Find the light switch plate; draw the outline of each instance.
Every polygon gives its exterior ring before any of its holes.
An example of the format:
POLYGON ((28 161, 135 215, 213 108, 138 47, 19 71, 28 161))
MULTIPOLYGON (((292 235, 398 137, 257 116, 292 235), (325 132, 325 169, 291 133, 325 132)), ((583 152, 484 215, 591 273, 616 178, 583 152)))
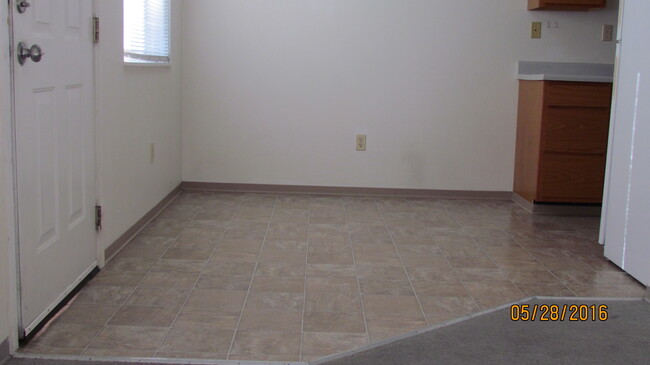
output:
POLYGON ((603 25, 602 29, 602 33, 601 40, 605 42, 609 42, 613 41, 613 25, 603 25))
POLYGON ((366 135, 356 135, 356 143, 355 141, 356 147, 356 151, 366 151, 366 135))
POLYGON ((539 39, 541 38, 542 28, 542 22, 532 22, 531 29, 531 39, 539 39))

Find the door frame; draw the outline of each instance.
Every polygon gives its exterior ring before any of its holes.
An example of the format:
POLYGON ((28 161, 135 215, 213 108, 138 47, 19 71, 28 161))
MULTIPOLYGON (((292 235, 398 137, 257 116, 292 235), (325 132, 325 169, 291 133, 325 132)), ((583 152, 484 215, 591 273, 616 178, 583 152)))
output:
MULTIPOLYGON (((6 6, 0 6, 0 19, 6 18, 8 22, 3 24, 0 32, 0 36, 8 40, 10 50, 8 63, 0 57, 0 80, 8 81, 3 83, 0 101, 0 111, 1 130, 0 143, 2 150, 2 173, 1 192, 5 205, 6 222, 7 250, 8 302, 9 338, 10 351, 12 355, 19 347, 21 315, 20 310, 20 281, 18 221, 17 176, 14 77, 14 69, 15 65, 13 48, 15 45, 13 21, 15 0, 7 0, 6 6)), ((100 151, 101 131, 99 121, 99 81, 98 72, 99 66, 98 45, 95 45, 93 51, 94 98, 93 105, 93 123, 95 128, 94 145, 95 153, 94 160, 96 180, 94 188, 95 202, 99 205, 101 201, 101 176, 100 151)), ((103 268, 105 261, 101 230, 95 235, 96 257, 98 267, 103 268)), ((92 0, 93 16, 97 16, 97 0, 92 0)))

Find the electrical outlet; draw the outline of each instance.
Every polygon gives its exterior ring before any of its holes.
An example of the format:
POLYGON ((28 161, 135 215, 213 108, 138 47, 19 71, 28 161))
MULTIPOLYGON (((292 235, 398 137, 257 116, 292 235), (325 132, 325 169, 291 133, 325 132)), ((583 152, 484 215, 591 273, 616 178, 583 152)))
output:
POLYGON ((366 140, 367 136, 365 135, 357 135, 356 138, 356 151, 366 151, 366 140))
POLYGON ((541 38, 542 28, 542 22, 532 22, 531 29, 531 39, 539 39, 541 38))
POLYGON ((150 145, 150 163, 153 164, 155 160, 155 145, 156 144, 152 143, 150 145))
POLYGON ((603 25, 602 29, 602 33, 601 40, 605 42, 609 42, 613 41, 613 25, 603 25))

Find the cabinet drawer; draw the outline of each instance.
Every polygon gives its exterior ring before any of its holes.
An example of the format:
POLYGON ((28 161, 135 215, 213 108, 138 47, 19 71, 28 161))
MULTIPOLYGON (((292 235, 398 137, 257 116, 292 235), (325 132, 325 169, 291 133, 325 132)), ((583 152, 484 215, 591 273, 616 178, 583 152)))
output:
POLYGON ((565 202, 588 203, 601 203, 604 179, 606 155, 580 155, 543 153, 540 159, 539 184, 536 202, 565 202))
POLYGON ((546 106, 553 106, 566 107, 570 106, 579 107, 609 107, 611 104, 611 96, 612 88, 611 83, 592 83, 560 82, 547 82, 547 86, 545 94, 545 102, 546 106))
POLYGON ((602 154, 606 153, 609 129, 609 109, 584 109, 562 108, 548 108, 545 112, 542 130, 542 151, 549 152, 560 152, 579 153, 602 154))

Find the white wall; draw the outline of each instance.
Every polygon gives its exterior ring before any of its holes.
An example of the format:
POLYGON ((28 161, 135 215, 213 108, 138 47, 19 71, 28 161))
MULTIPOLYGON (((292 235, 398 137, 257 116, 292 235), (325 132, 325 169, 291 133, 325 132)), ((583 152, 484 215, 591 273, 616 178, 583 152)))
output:
POLYGON ((517 98, 517 60, 612 63, 614 59, 614 44, 599 42, 601 24, 617 24, 616 1, 609 1, 609 10, 588 12, 527 12, 525 0, 461 1, 437 0, 247 0, 193 0, 184 2, 183 67, 183 175, 184 181, 441 189, 512 191, 517 98), (544 29, 542 40, 530 40, 530 21, 558 21, 558 28, 544 29), (368 152, 354 152, 354 137, 356 133, 368 134, 368 152))
POLYGON ((98 49, 99 71, 99 114, 101 139, 99 152, 100 176, 100 196, 104 215, 103 230, 101 239, 105 247, 113 242, 177 186, 181 181, 181 124, 182 118, 181 75, 182 55, 181 51, 182 17, 182 8, 180 0, 172 0, 172 66, 124 66, 122 52, 122 1, 108 0, 99 0, 97 11, 101 20, 101 41, 98 49), (150 143, 155 143, 155 163, 150 163, 150 143))

